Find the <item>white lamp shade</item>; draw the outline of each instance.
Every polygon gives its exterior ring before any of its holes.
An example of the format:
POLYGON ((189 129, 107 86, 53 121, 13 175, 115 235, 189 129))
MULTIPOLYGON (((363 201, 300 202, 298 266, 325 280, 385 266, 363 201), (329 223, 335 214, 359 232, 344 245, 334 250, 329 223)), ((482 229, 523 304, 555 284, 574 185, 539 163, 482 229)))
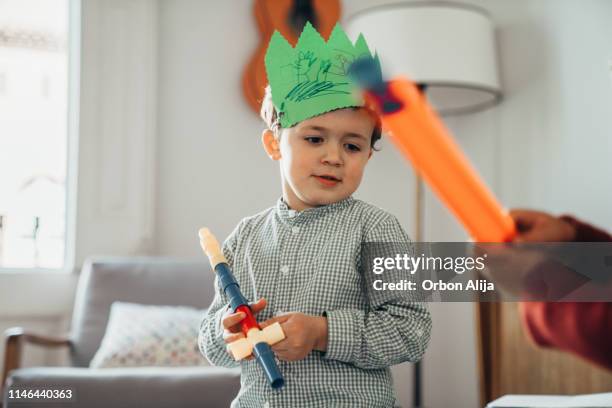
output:
POLYGON ((499 102, 501 94, 496 59, 494 28, 486 12, 477 8, 457 3, 437 2, 407 2, 366 9, 348 18, 346 25, 347 30, 354 39, 362 32, 370 47, 378 53, 384 73, 387 77, 406 76, 417 83, 427 85, 428 99, 441 114, 454 114, 478 111, 499 102))

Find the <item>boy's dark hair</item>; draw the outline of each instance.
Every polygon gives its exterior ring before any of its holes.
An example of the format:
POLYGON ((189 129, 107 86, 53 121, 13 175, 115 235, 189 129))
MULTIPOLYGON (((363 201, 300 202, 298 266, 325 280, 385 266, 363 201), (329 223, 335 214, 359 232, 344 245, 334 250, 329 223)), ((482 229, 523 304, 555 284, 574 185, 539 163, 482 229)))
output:
MULTIPOLYGON (((274 132, 275 135, 279 135, 281 130, 280 119, 272 100, 271 87, 268 85, 265 90, 265 95, 261 107, 260 115, 270 130, 274 132)), ((367 108, 360 108, 356 107, 352 109, 365 109, 375 120, 375 125, 371 137, 371 145, 372 149, 377 150, 375 147, 375 143, 381 138, 382 130, 381 122, 379 116, 371 110, 367 108)))

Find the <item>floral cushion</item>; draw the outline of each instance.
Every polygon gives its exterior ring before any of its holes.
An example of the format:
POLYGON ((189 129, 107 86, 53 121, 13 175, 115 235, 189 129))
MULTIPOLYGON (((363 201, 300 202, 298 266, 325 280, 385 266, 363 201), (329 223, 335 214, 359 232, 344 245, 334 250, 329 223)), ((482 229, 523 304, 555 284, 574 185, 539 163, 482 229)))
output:
POLYGON ((108 323, 104 337, 98 350, 90 363, 91 368, 129 367, 152 366, 205 366, 209 364, 199 351, 197 338, 200 323, 206 310, 199 310, 187 307, 175 306, 163 306, 145 305, 121 302, 114 302, 111 307, 108 323))

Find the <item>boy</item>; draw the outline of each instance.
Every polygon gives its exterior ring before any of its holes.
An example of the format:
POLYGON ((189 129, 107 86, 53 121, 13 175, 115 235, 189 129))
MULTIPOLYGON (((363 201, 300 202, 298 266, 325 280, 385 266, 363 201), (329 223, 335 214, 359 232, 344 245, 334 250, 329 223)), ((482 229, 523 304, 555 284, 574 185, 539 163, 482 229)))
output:
POLYGON ((228 367, 241 365, 241 389, 231 407, 390 407, 396 404, 389 365, 421 359, 428 342, 431 325, 429 314, 422 305, 406 300, 371 298, 364 288, 361 248, 364 242, 384 242, 403 243, 407 252, 411 252, 410 241, 395 217, 382 210, 350 197, 360 184, 364 169, 381 134, 380 124, 375 115, 363 106, 346 74, 349 62, 369 52, 362 36, 354 46, 339 26, 334 29, 327 44, 311 25, 307 24, 294 50, 278 32, 273 35, 266 57, 266 67, 270 83, 262 108, 262 116, 268 127, 263 133, 262 140, 267 156, 280 163, 282 196, 274 207, 242 220, 224 244, 223 251, 245 295, 259 301, 252 306, 262 327, 279 321, 287 338, 272 346, 285 379, 285 387, 273 390, 254 359, 236 363, 226 350, 226 345, 242 336, 238 326, 244 315, 227 310, 227 301, 217 286, 215 298, 203 321, 200 336, 200 349, 213 364, 228 367))

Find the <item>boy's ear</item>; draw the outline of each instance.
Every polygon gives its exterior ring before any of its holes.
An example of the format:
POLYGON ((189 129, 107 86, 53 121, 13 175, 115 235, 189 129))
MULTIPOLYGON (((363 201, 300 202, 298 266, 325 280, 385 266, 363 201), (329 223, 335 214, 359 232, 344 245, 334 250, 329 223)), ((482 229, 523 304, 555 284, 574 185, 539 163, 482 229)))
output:
POLYGON ((267 129, 262 132, 262 143, 265 150, 268 156, 273 160, 278 160, 281 158, 279 144, 274 134, 271 130, 267 129))

